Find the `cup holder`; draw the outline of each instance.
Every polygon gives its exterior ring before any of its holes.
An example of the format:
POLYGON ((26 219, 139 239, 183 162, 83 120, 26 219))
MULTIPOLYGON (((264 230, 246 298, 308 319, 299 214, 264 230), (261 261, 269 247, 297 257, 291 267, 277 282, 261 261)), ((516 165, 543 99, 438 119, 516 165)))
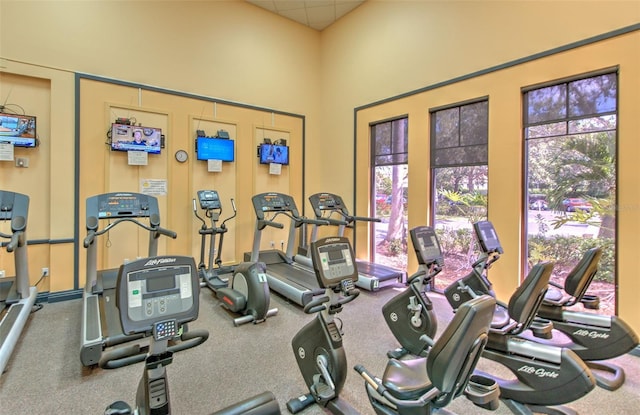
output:
POLYGON ((500 390, 497 382, 493 379, 485 376, 474 374, 470 378, 464 393, 467 398, 468 399, 477 406, 490 410, 496 410, 499 405, 500 390))

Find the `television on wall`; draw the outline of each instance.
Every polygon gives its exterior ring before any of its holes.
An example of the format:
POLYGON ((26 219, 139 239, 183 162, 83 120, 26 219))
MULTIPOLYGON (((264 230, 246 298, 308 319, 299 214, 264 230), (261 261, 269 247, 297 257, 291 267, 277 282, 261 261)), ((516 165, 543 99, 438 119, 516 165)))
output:
POLYGON ((227 162, 234 162, 234 140, 222 138, 202 137, 196 137, 196 150, 197 160, 219 160, 227 162))
POLYGON ((259 159, 261 164, 268 164, 273 163, 285 165, 289 165, 289 147, 285 145, 270 144, 266 143, 261 143, 258 149, 258 153, 259 159))
POLYGON ((132 125, 113 123, 111 129, 111 149, 114 151, 145 151, 154 154, 161 154, 162 132, 160 128, 145 127, 132 125))
POLYGON ((0 113, 0 143, 10 143, 17 147, 36 147, 38 143, 36 132, 36 117, 34 116, 5 113, 0 113))

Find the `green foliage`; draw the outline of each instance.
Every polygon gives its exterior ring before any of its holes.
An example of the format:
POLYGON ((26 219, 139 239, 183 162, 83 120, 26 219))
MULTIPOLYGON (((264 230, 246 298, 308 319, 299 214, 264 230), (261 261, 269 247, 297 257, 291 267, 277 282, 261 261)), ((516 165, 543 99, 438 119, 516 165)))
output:
POLYGON ((392 239, 389 243, 387 249, 388 253, 392 256, 397 256, 405 252, 405 248, 402 239, 397 238, 399 239, 392 239))
POLYGON ((442 189, 438 191, 442 199, 437 205, 437 211, 436 216, 453 216, 466 217, 472 224, 486 218, 487 196, 478 192, 463 193, 442 189))
POLYGON ((444 255, 466 255, 472 244, 472 233, 470 229, 466 228, 451 229, 447 228, 443 229, 436 229, 436 233, 441 246, 441 249, 444 255))
POLYGON ((615 282, 615 267, 614 240, 610 238, 596 238, 590 239, 577 236, 564 236, 560 235, 549 237, 542 235, 536 235, 531 237, 528 241, 529 251, 529 264, 532 266, 541 261, 553 261, 557 267, 563 267, 572 268, 581 258, 586 250, 598 246, 602 247, 603 253, 599 266, 599 270, 595 277, 595 280, 611 283, 615 282))

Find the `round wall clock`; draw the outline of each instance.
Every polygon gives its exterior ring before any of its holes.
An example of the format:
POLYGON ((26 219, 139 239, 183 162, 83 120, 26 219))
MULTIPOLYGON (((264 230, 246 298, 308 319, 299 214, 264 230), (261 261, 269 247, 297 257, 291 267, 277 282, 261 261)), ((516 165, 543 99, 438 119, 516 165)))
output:
POLYGON ((178 162, 183 163, 187 161, 188 159, 188 153, 184 150, 179 150, 175 152, 175 157, 178 162))

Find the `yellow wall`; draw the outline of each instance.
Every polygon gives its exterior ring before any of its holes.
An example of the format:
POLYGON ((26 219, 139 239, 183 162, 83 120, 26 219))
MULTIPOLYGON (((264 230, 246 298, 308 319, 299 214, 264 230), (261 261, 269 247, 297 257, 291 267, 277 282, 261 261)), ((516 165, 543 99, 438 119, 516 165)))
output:
MULTIPOLYGON (((367 214, 365 160, 354 161, 354 109, 362 106, 605 33, 640 22, 640 2, 628 1, 454 1, 368 1, 320 33, 241 1, 198 1, 126 2, 52 2, 48 1, 0 1, 0 101, 4 101, 12 87, 11 100, 29 104, 28 111, 49 123, 49 131, 40 130, 55 146, 31 151, 34 166, 16 173, 16 168, 0 164, 0 185, 11 188, 38 182, 31 191, 45 196, 41 217, 32 219, 46 228, 41 238, 64 240, 73 237, 74 166, 69 159, 74 150, 74 71, 305 115, 306 155, 303 204, 309 195, 324 190, 342 195, 353 212, 354 168, 359 172, 357 214, 367 214), (33 101, 6 82, 6 76, 28 77, 48 105, 33 101), (21 174, 20 184, 8 185, 6 178, 21 174), (24 31, 24 17, 29 16, 30 30, 24 31)), ((506 80, 484 77, 434 92, 427 101, 409 104, 423 98, 411 97, 383 108, 371 108, 358 116, 358 131, 368 122, 408 113, 410 118, 410 182, 417 186, 428 181, 428 167, 423 161, 428 155, 426 110, 431 107, 490 94, 490 138, 521 152, 511 131, 519 131, 519 117, 506 116, 519 107, 519 87, 606 65, 625 65, 621 73, 621 142, 629 151, 620 154, 620 169, 628 169, 634 154, 628 131, 634 131, 633 116, 638 111, 632 76, 639 55, 637 39, 631 36, 625 46, 616 46, 611 53, 622 55, 596 59, 588 53, 569 52, 558 55, 563 65, 544 60, 537 66, 530 63, 528 72, 501 72, 506 80)), ((509 248, 517 253, 519 237, 512 229, 519 229, 520 183, 514 179, 520 170, 520 159, 501 160, 502 151, 490 146, 490 161, 510 171, 491 170, 491 194, 498 199, 490 200, 490 214, 509 248)), ((30 265, 39 271, 44 257, 52 268, 51 291, 68 290, 68 275, 73 273, 71 244, 52 245, 30 265)), ((164 101, 150 102, 145 99, 143 107, 166 114, 167 125, 183 128, 202 114, 200 104, 183 113, 164 101)), ((626 275, 636 257, 623 247, 619 256, 622 281, 620 314, 627 316, 630 304, 629 294, 639 288, 626 275)), ((411 191, 410 225, 422 224, 428 214, 427 188, 411 191)), ((105 130, 105 105, 137 106, 137 93, 131 101, 97 96, 100 135, 105 130)), ((627 183, 635 176, 621 171, 620 205, 634 206, 638 192, 627 183)), ((193 177, 192 165, 174 167, 168 159, 164 162, 165 174, 193 177)), ((240 135, 241 118, 233 114, 206 115, 205 119, 236 124, 240 135)), ((193 196, 186 189, 175 207, 169 202, 168 211, 184 210, 193 196)), ((495 273, 511 274, 519 259, 502 260, 495 273)), ((170 213, 167 221, 184 230, 194 223, 170 213)), ((634 211, 622 212, 619 220, 631 230, 636 222, 634 211)), ((620 234, 621 247, 635 245, 633 234, 620 234)), ((517 277, 509 275, 498 289, 507 291, 517 277)), ((264 122, 248 120, 255 135, 264 122)), ((252 225, 245 220, 237 219, 238 229, 252 225)), ((276 122, 274 126, 294 133, 293 129, 276 122)), ((235 170, 236 181, 246 171, 235 170)), ((192 177, 191 188, 198 184, 192 177)))
MULTIPOLYGON (((637 157, 640 147, 637 139, 640 122, 636 115, 640 110, 640 55, 631 51, 640 52, 640 30, 634 32, 457 82, 363 109, 357 112, 357 154, 370 155, 370 123, 408 113, 409 147, 409 228, 426 223, 430 207, 429 146, 429 109, 486 96, 489 103, 489 165, 488 214, 500 236, 506 254, 492 268, 491 277, 499 298, 508 298, 519 283, 524 255, 521 235, 524 215, 522 186, 523 180, 522 97, 521 88, 541 83, 608 68, 619 68, 619 91, 618 180, 619 204, 622 208, 618 210, 618 274, 620 289, 618 300, 619 315, 638 330, 640 326, 636 305, 635 293, 639 290, 637 248, 640 244, 640 194, 637 189, 637 157)), ((358 157, 356 183, 367 183, 370 166, 366 157, 358 157)), ((358 185, 356 198, 359 206, 366 206, 369 192, 366 185, 358 185)), ((416 268, 415 258, 411 258, 410 268, 416 268)), ((367 239, 366 231, 361 229, 360 237, 367 239)))

